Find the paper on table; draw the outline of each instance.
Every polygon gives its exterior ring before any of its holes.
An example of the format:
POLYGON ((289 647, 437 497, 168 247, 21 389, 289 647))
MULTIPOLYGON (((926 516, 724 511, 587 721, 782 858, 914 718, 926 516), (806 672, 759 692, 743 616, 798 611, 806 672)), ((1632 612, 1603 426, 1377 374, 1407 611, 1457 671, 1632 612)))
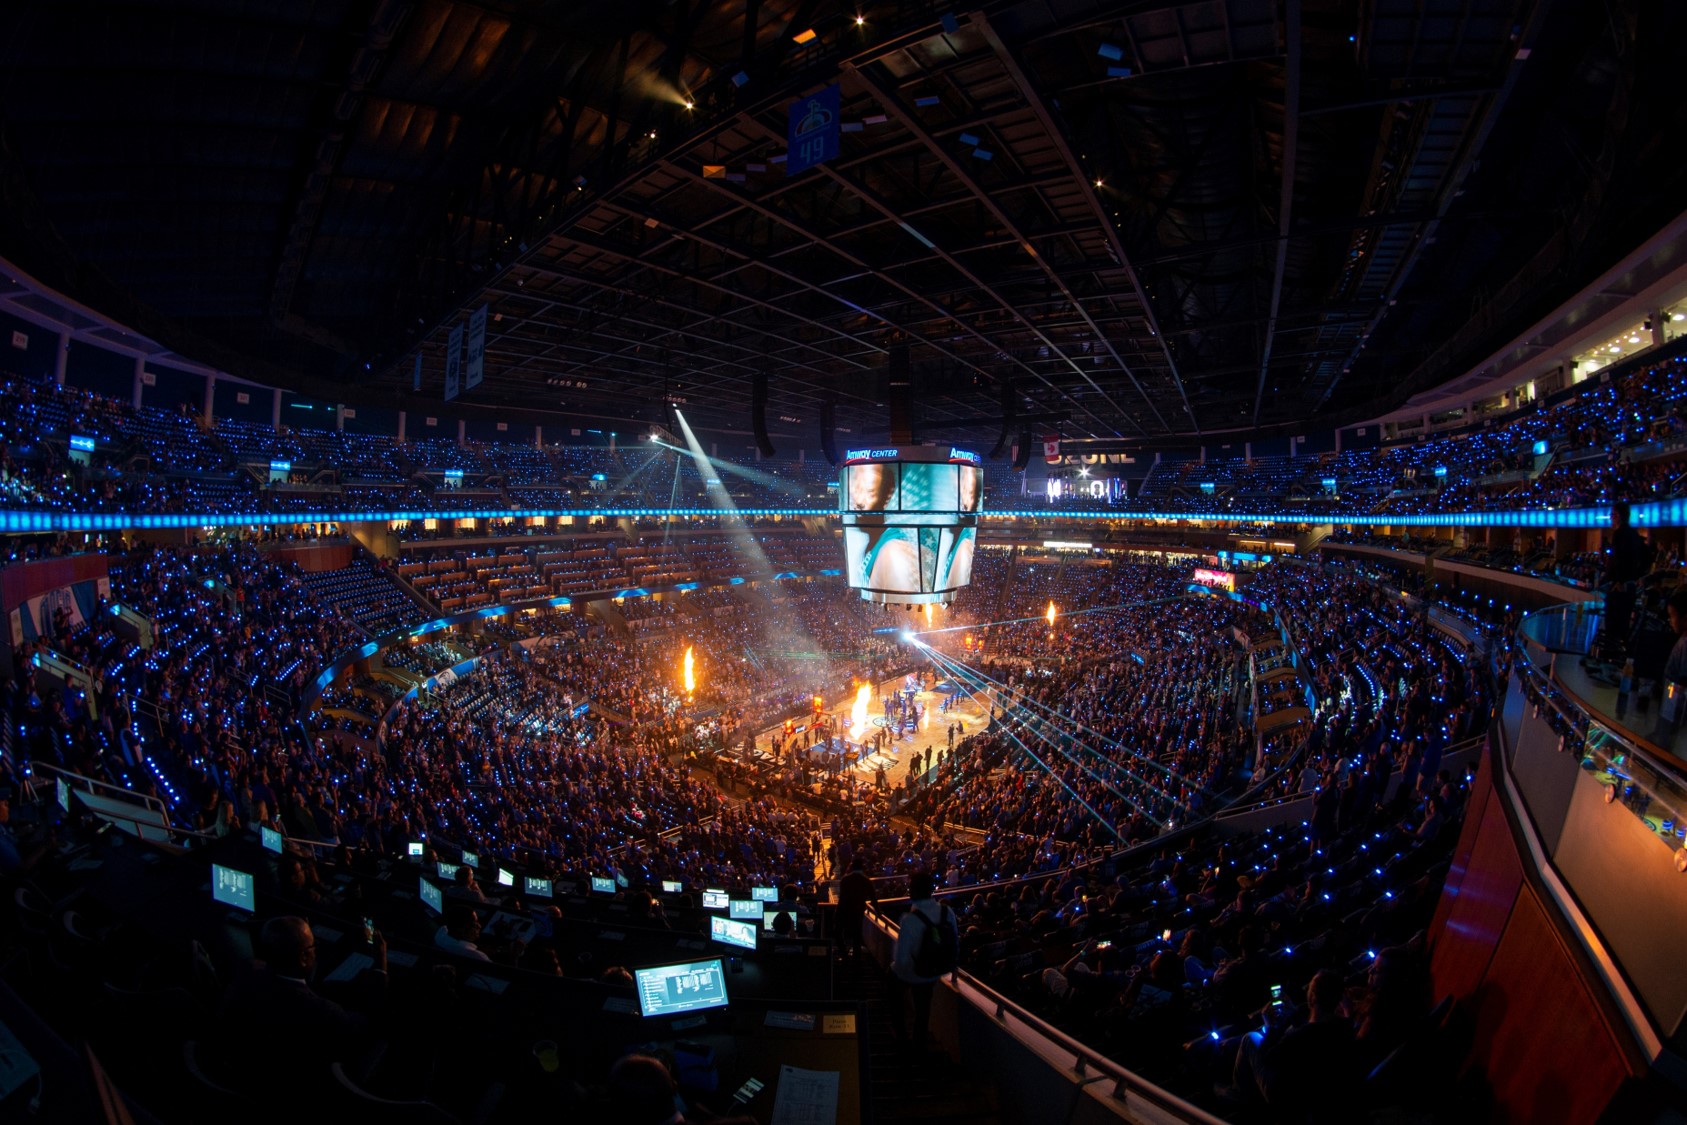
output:
POLYGON ((765 1023, 768 1026, 803 1031, 812 1031, 815 1026, 815 1015, 811 1013, 795 1013, 775 1011, 770 1011, 766 1014, 765 1023))
POLYGON ((823 1015, 822 1030, 823 1034, 854 1034, 856 1030, 856 1018, 854 1013, 840 1013, 823 1015))
POLYGON ((840 1071, 813 1071, 786 1065, 781 1067, 770 1125, 835 1125, 839 1094, 840 1071))
POLYGON ((361 953, 352 953, 331 973, 324 980, 333 982, 352 981, 359 973, 373 966, 373 959, 361 953))

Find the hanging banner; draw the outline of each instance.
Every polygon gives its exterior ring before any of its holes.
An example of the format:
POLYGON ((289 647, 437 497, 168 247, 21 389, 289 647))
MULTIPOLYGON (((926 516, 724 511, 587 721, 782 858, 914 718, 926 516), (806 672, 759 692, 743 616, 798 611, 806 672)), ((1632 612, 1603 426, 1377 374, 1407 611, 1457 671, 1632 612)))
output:
POLYGON ((448 336, 445 363, 445 375, 444 400, 451 401, 458 397, 460 390, 460 367, 464 333, 463 326, 460 324, 453 327, 448 336))
POLYGON ((422 357, 419 351, 415 357, 413 372, 413 392, 419 392, 421 389, 422 373, 422 357))
POLYGON ((799 99, 790 106, 788 112, 788 157, 786 163, 786 175, 795 175, 809 168, 837 157, 839 150, 840 122, 840 87, 833 83, 810 97, 799 99))
POLYGON ((1044 440, 1044 456, 1047 464, 1059 464, 1061 460, 1059 439, 1044 440))
POLYGON ((482 383, 484 376, 484 359, 488 306, 484 303, 470 316, 467 345, 467 357, 463 384, 465 390, 472 390, 482 383))

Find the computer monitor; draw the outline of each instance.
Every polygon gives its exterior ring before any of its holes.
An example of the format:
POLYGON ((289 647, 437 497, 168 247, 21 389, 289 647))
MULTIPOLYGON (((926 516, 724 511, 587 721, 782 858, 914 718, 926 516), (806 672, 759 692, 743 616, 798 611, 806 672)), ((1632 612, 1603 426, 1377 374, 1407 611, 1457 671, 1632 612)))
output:
POLYGON ((477 854, 466 852, 461 852, 461 860, 462 864, 469 867, 478 869, 479 865, 479 859, 477 854))
POLYGON ((524 884, 526 893, 533 896, 549 898, 553 897, 552 881, 548 879, 530 876, 526 876, 524 884))
POLYGON ((641 1011, 644 1017, 668 1016, 727 1006, 729 1002, 726 990, 723 963, 718 959, 635 970, 635 977, 641 1011))
POLYGON ((57 801, 62 810, 69 812, 71 807, 71 789, 69 785, 62 777, 56 780, 56 791, 57 801))
POLYGON ((752 899, 759 902, 774 902, 778 901, 779 892, 777 887, 752 887, 752 899))
POLYGON ((704 890, 702 904, 704 909, 711 910, 728 909, 730 901, 729 895, 723 891, 704 890))
POLYGON ((668 880, 663 880, 661 883, 662 893, 675 894, 682 892, 682 884, 680 881, 668 880))
POLYGON ((499 885, 509 887, 515 886, 515 874, 499 866, 497 873, 497 881, 499 885))
POLYGON ((438 875, 441 879, 454 881, 457 875, 460 866, 456 864, 451 864, 444 861, 436 861, 436 867, 438 875))
POLYGON ((763 913, 763 907, 761 903, 754 900, 745 900, 731 899, 729 903, 729 918, 737 920, 759 920, 763 913))
POLYGON ((444 900, 442 890, 423 876, 419 881, 419 891, 422 902, 436 913, 443 913, 444 900))
POLYGON ((217 864, 212 864, 212 892, 214 900, 251 914, 255 909, 255 880, 251 874, 217 864))
POLYGON ((591 890, 595 892, 613 894, 616 889, 614 878, 593 876, 591 880, 591 890))
POLYGON ((261 826, 260 830, 262 847, 266 850, 280 855, 284 850, 284 842, 281 832, 267 826, 261 826))
MULTIPOLYGON (((775 932, 774 920, 782 913, 790 914, 791 912, 778 909, 766 909, 763 914, 763 927, 764 932, 772 933, 775 932)), ((792 918, 794 923, 795 917, 793 913, 792 918)))
POLYGON ((754 924, 715 916, 710 918, 710 936, 714 941, 754 951, 757 947, 757 930, 754 924))
POLYGON ((424 856, 425 844, 417 841, 409 841, 407 844, 407 857, 420 859, 424 856))

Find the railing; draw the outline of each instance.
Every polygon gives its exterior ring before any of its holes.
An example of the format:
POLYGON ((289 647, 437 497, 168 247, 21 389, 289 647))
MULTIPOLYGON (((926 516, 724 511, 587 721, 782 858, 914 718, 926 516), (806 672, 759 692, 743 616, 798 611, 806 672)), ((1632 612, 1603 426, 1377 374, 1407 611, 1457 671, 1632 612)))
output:
MULTIPOLYGON (((1191 1122, 1200 1125, 1224 1125, 1224 1119, 1190 1103, 1058 1029, 962 969, 949 978, 958 1004, 968 1005, 982 1019, 1026 1049, 1033 1063, 1055 1071, 1079 1089, 1110 1081, 1112 1087, 1100 1101, 1123 1119, 1191 1122)), ((869 916, 885 943, 893 942, 899 926, 882 916, 869 916)), ((968 1033, 966 1040, 970 1048, 980 1045, 976 1036, 968 1033)), ((1051 1107, 1045 1120, 1062 1119, 1051 1107)), ((1047 1088, 1038 1083, 1030 1084, 1037 1089, 1047 1088)))
POLYGON ((1528 616, 1517 629, 1519 656, 1501 714, 1500 785, 1523 822, 1527 847, 1548 889, 1647 1054, 1655 1059, 1667 1045, 1679 1055, 1687 1045, 1687 978, 1672 955, 1680 934, 1687 931, 1687 889, 1681 881, 1687 865, 1687 765, 1682 757, 1687 725, 1676 716, 1687 712, 1682 685, 1669 687, 1655 705, 1647 693, 1623 693, 1590 677, 1577 659, 1595 633, 1590 614, 1569 605, 1528 616))
POLYGON ((214 834, 172 825, 167 807, 160 799, 136 792, 115 784, 72 772, 46 762, 31 762, 31 777, 25 782, 29 787, 31 799, 35 799, 34 787, 42 778, 63 783, 80 796, 85 806, 96 815, 137 838, 157 843, 176 843, 193 839, 211 839, 214 834))

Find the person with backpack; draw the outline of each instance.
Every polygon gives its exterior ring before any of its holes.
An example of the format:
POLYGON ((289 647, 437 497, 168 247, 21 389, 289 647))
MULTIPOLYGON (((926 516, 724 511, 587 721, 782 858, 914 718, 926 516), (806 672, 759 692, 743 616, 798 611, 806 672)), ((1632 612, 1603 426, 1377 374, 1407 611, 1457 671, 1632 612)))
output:
POLYGON ((955 972, 958 966, 958 924, 952 911, 934 900, 935 880, 931 873, 921 871, 910 877, 910 910, 902 917, 895 945, 892 969, 894 1016, 892 1025, 899 1035, 905 1025, 907 997, 912 1001, 914 1016, 913 1038, 916 1045, 923 1046, 926 1041, 934 988, 939 979, 955 972))

